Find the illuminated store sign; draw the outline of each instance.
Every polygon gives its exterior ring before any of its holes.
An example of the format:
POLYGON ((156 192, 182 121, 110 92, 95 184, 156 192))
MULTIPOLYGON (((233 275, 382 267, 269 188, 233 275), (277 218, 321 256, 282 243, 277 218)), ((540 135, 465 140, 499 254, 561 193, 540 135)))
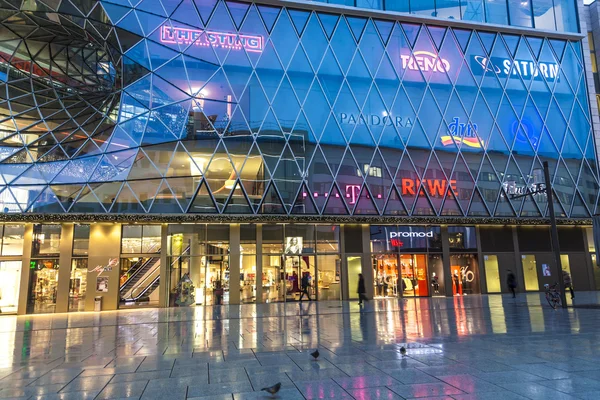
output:
POLYGON ((415 71, 419 70, 423 72, 427 72, 446 73, 450 71, 450 64, 448 60, 444 59, 433 53, 425 51, 417 51, 410 55, 400 55, 402 62, 402 68, 415 71))
MULTIPOLYGON (((529 193, 535 192, 539 190, 543 190, 546 186, 542 183, 533 183, 526 185, 522 184, 518 184, 514 181, 507 181, 502 183, 502 187, 504 191, 504 193, 501 193, 501 197, 505 197, 505 194, 510 196, 514 196, 525 195, 529 193)), ((539 199, 548 197, 545 192, 539 192, 531 195, 536 196, 540 196, 539 199)))
POLYGON ((389 238, 391 239, 400 237, 403 238, 433 238, 434 236, 434 232, 430 230, 430 231, 425 232, 425 231, 418 232, 414 231, 398 232, 389 232, 389 238))
POLYGON ((431 197, 440 197, 444 196, 447 190, 452 190, 455 195, 458 195, 456 184, 456 180, 447 181, 442 179, 422 179, 424 180, 405 178, 401 178, 401 189, 402 195, 416 195, 422 182, 423 188, 431 197))
POLYGON ((460 123, 460 118, 455 117, 449 127, 449 135, 441 136, 441 141, 443 146, 448 146, 454 143, 458 145, 462 144, 474 148, 482 148, 483 142, 477 135, 477 124, 469 123, 460 123))
POLYGON ((375 114, 365 116, 352 114, 340 113, 339 118, 341 124, 354 125, 384 126, 394 126, 401 128, 411 128, 414 123, 414 119, 410 117, 404 117, 398 116, 394 117, 390 115, 383 116, 373 115, 375 114))
POLYGON ((160 36, 161 43, 182 44, 193 44, 197 46, 209 47, 209 46, 235 50, 239 50, 244 49, 251 52, 262 52, 264 48, 264 40, 262 36, 210 31, 198 29, 190 29, 178 27, 166 26, 161 27, 160 36))
POLYGON ((510 74, 513 77, 520 76, 524 78, 529 78, 540 79, 544 78, 548 81, 554 81, 558 79, 559 64, 555 63, 539 62, 524 60, 514 60, 497 57, 488 58, 483 56, 473 56, 471 59, 485 71, 494 73, 500 77, 505 77, 510 74))

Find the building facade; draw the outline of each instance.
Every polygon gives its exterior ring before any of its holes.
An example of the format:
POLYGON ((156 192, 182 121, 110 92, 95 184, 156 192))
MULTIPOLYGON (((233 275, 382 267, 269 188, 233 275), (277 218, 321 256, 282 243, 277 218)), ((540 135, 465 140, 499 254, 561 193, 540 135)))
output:
POLYGON ((534 291, 558 278, 550 246, 543 163, 548 162, 560 228, 561 260, 579 290, 595 290, 600 283, 590 238, 591 216, 597 212, 599 184, 595 131, 598 113, 589 101, 595 97, 585 24, 579 16, 580 4, 573 0, 362 1, 340 4, 266 1, 172 0, 53 2, 37 0, 5 5, 0 56, 1 116, 0 201, 3 237, 0 261, 2 309, 26 313, 93 310, 95 297, 101 297, 103 310, 142 305, 178 306, 298 301, 304 285, 315 300, 355 299, 358 274, 366 276, 368 296, 387 298, 406 296, 453 296, 504 292, 507 269, 516 272, 521 290, 534 291))

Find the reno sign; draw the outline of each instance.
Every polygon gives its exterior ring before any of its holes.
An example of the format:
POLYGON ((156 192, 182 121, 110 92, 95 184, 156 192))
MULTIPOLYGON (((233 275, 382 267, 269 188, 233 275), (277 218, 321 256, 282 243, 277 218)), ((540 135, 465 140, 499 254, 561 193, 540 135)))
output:
POLYGON ((402 62, 402 68, 414 71, 441 73, 448 73, 451 68, 450 62, 446 59, 442 58, 435 54, 427 51, 415 51, 413 54, 409 55, 404 54, 400 55, 402 62))

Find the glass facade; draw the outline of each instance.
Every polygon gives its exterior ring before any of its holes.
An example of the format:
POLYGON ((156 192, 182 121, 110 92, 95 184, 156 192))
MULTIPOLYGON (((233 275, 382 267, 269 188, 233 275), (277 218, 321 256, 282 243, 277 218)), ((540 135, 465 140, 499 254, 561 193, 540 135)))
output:
MULTIPOLYGON (((81 39, 74 33, 67 47, 74 57, 52 58, 58 44, 3 49, 13 61, 4 64, 0 86, 9 88, 2 127, 0 207, 7 212, 32 212, 256 214, 543 217, 548 212, 544 194, 511 200, 511 196, 542 186, 542 161, 549 161, 557 199, 556 213, 562 217, 588 217, 595 212, 599 185, 580 41, 473 30, 244 3, 160 1, 144 1, 133 12, 125 2, 104 2, 90 23, 109 36, 107 41, 91 34, 88 55, 82 58, 81 39), (20 82, 24 73, 36 58, 53 67, 30 74, 33 97, 46 93, 48 82, 63 89, 52 92, 68 108, 28 108, 20 82), (95 42, 102 39, 113 51, 107 51, 95 42), (87 69, 75 68, 78 59, 87 69)), ((390 1, 395 9, 411 13, 512 24, 527 27, 575 30, 574 0, 390 1)), ((386 2, 362 1, 356 6, 386 8, 386 2)))

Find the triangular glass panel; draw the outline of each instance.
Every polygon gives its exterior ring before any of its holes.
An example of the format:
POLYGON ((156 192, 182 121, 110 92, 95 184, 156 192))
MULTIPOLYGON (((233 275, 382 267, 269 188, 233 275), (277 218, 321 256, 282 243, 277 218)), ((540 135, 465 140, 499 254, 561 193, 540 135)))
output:
POLYGON ((257 5, 257 8, 268 31, 271 32, 274 24, 280 12, 281 8, 261 5, 257 5))
POLYGON ((356 41, 359 42, 367 22, 366 18, 350 16, 346 16, 346 19, 349 26, 356 41))
POLYGON ((502 188, 499 193, 497 204, 495 209, 494 216, 499 217, 513 217, 516 215, 514 210, 509 200, 509 196, 503 188, 502 188))
MULTIPOLYGON (((156 178, 160 178, 163 176, 150 160, 150 159, 146 154, 143 149, 140 149, 136 158, 136 160, 133 164, 129 172, 128 176, 128 180, 143 179, 156 178)), ((170 154, 164 156, 170 157, 170 154)))
POLYGON ((282 12, 274 28, 270 38, 284 67, 287 67, 293 55, 297 45, 290 45, 290 41, 293 37, 295 43, 298 36, 288 15, 286 12, 282 12))
POLYGON ((253 214, 253 211, 248 202, 242 188, 242 185, 237 181, 234 186, 230 197, 224 209, 224 213, 241 214, 253 214))
POLYGON ((188 211, 186 212, 195 213, 205 213, 207 214, 218 213, 214 203, 206 185, 204 181, 203 181, 188 211))
POLYGON ((291 214, 318 214, 318 211, 312 199, 312 194, 305 184, 303 184, 299 192, 291 210, 291 214))
POLYGON ((327 202, 323 210, 322 215, 344 215, 349 213, 344 203, 342 200, 342 196, 339 191, 335 184, 334 184, 329 192, 326 192, 325 194, 327 202))
POLYGON ((325 31, 328 38, 331 38, 332 35, 339 17, 338 15, 326 13, 319 12, 317 14, 322 25, 325 31))
MULTIPOLYGON (((165 180, 163 180, 158 190, 150 210, 151 213, 181 213, 182 211, 178 202, 169 187, 165 180)), ((194 179, 192 178, 177 178, 180 179, 194 179)), ((193 197, 193 191, 191 196, 193 197)))
POLYGON ((449 190, 444 203, 440 215, 449 216, 462 216, 463 212, 459 205, 453 192, 449 190))
POLYGON ((384 215, 403 216, 409 215, 408 214, 397 189, 394 184, 389 194, 387 205, 385 207, 384 215))
POLYGON ((175 196, 175 199, 179 204, 182 210, 187 210, 189 205, 195 194, 199 184, 201 183, 201 179, 198 177, 186 177, 184 178, 170 178, 166 180, 166 182, 175 196))
POLYGON ((373 200, 372 196, 365 185, 362 190, 362 191, 358 197, 358 201, 354 207, 353 215, 378 215, 379 211, 373 200))
POLYGON ((146 211, 140 203, 139 203, 137 198, 133 192, 126 183, 121 190, 111 210, 112 212, 119 213, 145 213, 146 211))
POLYGON ((133 193, 135 194, 139 202, 146 211, 150 211, 150 208, 154 200, 157 196, 157 193, 162 182, 162 180, 158 179, 144 179, 146 180, 134 181, 129 181, 128 184, 133 193))
POLYGON ((51 185, 50 187, 59 201, 60 201, 63 208, 67 213, 75 202, 78 196, 86 185, 80 184, 78 185, 51 185))
POLYGON ((282 154, 273 176, 273 183, 281 195, 284 204, 286 209, 291 209, 300 185, 302 181, 302 176, 293 154, 287 145, 282 154))
POLYGON ((302 36, 302 45, 314 70, 317 70, 321 63, 322 58, 328 43, 325 35, 318 20, 317 15, 312 13, 302 36))
POLYGON ((260 209, 260 214, 286 214, 286 209, 282 203, 279 195, 275 189, 275 184, 271 183, 264 196, 260 209))
POLYGON ((298 36, 301 36, 303 32, 307 22, 310 15, 310 12, 302 10, 294 9, 287 9, 296 30, 298 36))
MULTIPOLYGON (((111 183, 97 184, 89 184, 92 191, 95 196, 100 202, 104 208, 105 212, 110 212, 111 208, 120 189, 124 182, 109 182, 111 183)), ((76 203, 87 202, 82 193, 76 203)), ((91 203, 91 199, 89 202, 91 203)))
POLYGON ((486 207, 480 194, 479 195, 479 190, 475 189, 468 212, 468 216, 485 217, 489 216, 489 213, 486 207))
MULTIPOLYGON (((63 213, 64 211, 57 197, 49 187, 46 187, 30 206, 28 211, 34 213, 63 213)), ((33 190, 29 189, 30 196, 33 190)))

